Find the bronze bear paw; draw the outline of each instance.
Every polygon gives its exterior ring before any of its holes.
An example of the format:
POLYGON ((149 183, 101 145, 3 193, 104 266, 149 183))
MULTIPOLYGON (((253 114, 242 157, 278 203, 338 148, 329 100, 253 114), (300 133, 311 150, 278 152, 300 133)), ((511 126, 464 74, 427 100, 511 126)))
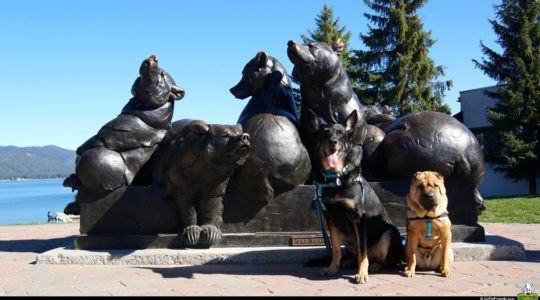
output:
POLYGON ((215 245, 221 238, 221 231, 214 225, 209 224, 205 225, 202 225, 201 228, 200 237, 198 246, 202 248, 208 248, 213 245, 215 245))
POLYGON ((197 225, 190 225, 183 230, 182 235, 183 238, 187 247, 192 247, 196 246, 199 242, 200 237, 201 233, 201 229, 202 228, 197 225))

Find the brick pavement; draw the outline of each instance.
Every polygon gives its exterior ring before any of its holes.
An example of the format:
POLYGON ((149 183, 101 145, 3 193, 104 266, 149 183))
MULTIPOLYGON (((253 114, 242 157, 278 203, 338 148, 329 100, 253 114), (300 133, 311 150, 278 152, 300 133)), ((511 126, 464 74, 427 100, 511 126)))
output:
POLYGON ((415 278, 403 278, 400 272, 391 270, 370 275, 368 284, 360 285, 350 282, 354 276, 354 269, 341 270, 335 277, 321 277, 317 275, 318 268, 309 268, 298 265, 213 265, 191 266, 172 265, 162 266, 80 265, 57 265, 35 264, 37 254, 71 243, 74 235, 78 234, 78 224, 48 224, 21 226, 0 226, 0 296, 105 296, 109 295, 118 296, 260 296, 375 296, 379 295, 434 296, 442 295, 453 296, 515 296, 526 281, 534 284, 536 291, 540 290, 540 225, 514 224, 483 224, 487 232, 520 242, 526 247, 527 261, 476 261, 455 262, 452 267, 454 276, 450 278, 442 278, 434 272, 418 272, 415 278))

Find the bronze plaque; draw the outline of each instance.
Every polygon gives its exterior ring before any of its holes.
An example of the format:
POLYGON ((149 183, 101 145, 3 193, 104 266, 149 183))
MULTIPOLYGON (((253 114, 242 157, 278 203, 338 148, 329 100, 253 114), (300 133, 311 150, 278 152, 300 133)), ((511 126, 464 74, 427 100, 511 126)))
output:
POLYGON ((294 236, 291 238, 291 242, 292 246, 320 246, 324 245, 324 241, 322 236, 294 236))

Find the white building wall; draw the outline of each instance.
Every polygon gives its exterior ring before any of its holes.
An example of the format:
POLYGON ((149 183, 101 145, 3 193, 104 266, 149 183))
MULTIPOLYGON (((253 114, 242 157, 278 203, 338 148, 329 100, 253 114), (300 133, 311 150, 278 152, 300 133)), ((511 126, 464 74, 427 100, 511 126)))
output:
MULTIPOLYGON (((463 122, 465 126, 474 132, 474 129, 486 128, 492 126, 487 117, 487 107, 494 106, 496 100, 485 95, 485 90, 496 91, 496 86, 487 87, 464 91, 460 91, 460 96, 461 110, 463 114, 463 122)), ((493 197, 523 195, 528 194, 528 181, 526 180, 515 182, 511 179, 504 177, 504 173, 499 173, 494 171, 494 167, 485 163, 485 173, 484 180, 478 188, 483 197, 493 197)), ((537 190, 540 191, 540 177, 537 181, 537 190)))
MULTIPOLYGON (((485 164, 485 173, 483 182, 480 185, 478 189, 481 194, 484 198, 507 196, 525 195, 528 194, 528 180, 523 180, 515 182, 511 179, 504 177, 504 173, 495 172, 494 167, 489 164, 485 164)), ((537 191, 540 191, 540 177, 537 181, 537 191)))
POLYGON ((496 91, 497 87, 493 86, 489 87, 463 91, 460 92, 460 96, 461 110, 463 113, 463 121, 464 125, 470 129, 488 127, 492 126, 487 117, 487 107, 491 107, 495 104, 495 100, 491 98, 483 93, 487 90, 492 91, 496 91))

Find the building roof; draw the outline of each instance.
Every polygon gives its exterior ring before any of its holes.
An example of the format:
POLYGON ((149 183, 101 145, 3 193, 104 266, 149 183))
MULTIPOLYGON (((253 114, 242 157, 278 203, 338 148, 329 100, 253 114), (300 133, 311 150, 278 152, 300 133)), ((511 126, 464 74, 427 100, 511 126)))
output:
POLYGON ((472 89, 461 91, 458 93, 463 93, 475 91, 482 90, 486 89, 495 88, 498 86, 496 85, 491 85, 493 86, 489 86, 478 88, 472 89))

